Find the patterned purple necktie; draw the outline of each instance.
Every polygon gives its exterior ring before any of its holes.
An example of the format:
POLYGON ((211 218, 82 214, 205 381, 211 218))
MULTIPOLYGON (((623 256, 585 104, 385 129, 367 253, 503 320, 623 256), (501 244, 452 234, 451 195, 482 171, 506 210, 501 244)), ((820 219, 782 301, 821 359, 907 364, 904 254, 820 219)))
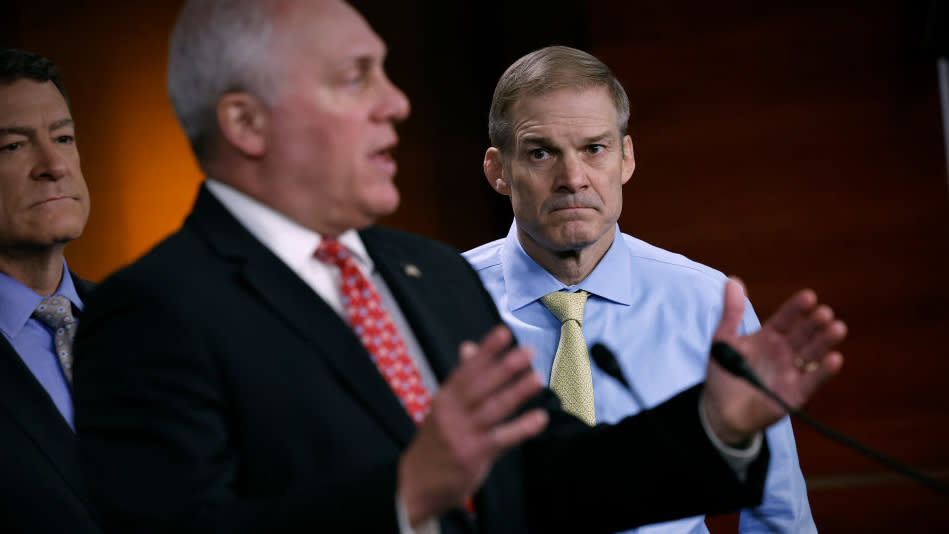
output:
POLYGON ((54 330, 54 350, 67 379, 71 384, 73 357, 72 347, 76 326, 76 320, 72 314, 72 305, 67 297, 56 295, 43 298, 41 302, 34 311, 33 316, 54 330))

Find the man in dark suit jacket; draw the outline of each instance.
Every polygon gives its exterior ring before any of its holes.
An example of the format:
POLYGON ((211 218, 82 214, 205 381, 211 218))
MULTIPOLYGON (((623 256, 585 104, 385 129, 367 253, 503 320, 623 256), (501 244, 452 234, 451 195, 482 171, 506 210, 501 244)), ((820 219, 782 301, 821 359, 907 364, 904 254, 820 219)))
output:
MULTIPOLYGON (((238 5, 213 0, 186 2, 171 38, 168 90, 207 179, 182 229, 98 287, 77 334, 77 418, 86 473, 107 527, 120 531, 253 532, 603 532, 677 516, 731 510, 759 499, 768 454, 759 431, 783 415, 751 390, 710 367, 708 381, 644 415, 610 426, 590 427, 563 412, 529 369, 530 349, 510 348, 511 338, 475 274, 455 251, 425 239, 372 226, 373 220, 396 209, 399 196, 393 184, 395 124, 408 115, 408 101, 383 73, 384 44, 352 7, 337 1, 248 2, 238 5), (747 458, 716 440, 732 444, 749 441, 747 458), (635 477, 641 482, 630 489, 619 485, 635 477)), ((813 294, 801 293, 783 307, 766 336, 736 338, 743 300, 738 284, 729 285, 720 336, 782 376, 781 391, 798 404, 840 366, 840 357, 828 349, 843 337, 842 326, 815 311, 813 294), (794 356, 816 361, 817 371, 788 376, 794 356)))
POLYGON ((67 243, 80 236, 88 216, 89 196, 79 165, 73 126, 63 86, 56 68, 47 58, 19 50, 0 50, 0 332, 0 445, 3 451, 0 463, 0 530, 7 532, 98 532, 88 491, 82 480, 73 422, 73 410, 69 381, 71 360, 60 356, 61 348, 54 348, 54 340, 65 339, 33 312, 51 296, 63 296, 78 312, 93 286, 69 272, 62 254, 67 243))

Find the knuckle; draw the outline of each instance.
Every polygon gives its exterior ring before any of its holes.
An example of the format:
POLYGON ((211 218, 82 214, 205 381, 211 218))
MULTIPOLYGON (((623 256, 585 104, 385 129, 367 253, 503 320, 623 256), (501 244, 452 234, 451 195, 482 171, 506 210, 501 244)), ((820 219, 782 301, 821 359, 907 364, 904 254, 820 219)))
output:
POLYGON ((479 413, 479 420, 484 424, 490 424, 494 421, 495 415, 501 408, 501 399, 505 393, 498 393, 487 398, 483 401, 479 413))
POLYGON ((524 367, 525 361, 524 354, 520 351, 515 349, 507 353, 503 361, 504 368, 508 371, 512 373, 519 371, 524 367))

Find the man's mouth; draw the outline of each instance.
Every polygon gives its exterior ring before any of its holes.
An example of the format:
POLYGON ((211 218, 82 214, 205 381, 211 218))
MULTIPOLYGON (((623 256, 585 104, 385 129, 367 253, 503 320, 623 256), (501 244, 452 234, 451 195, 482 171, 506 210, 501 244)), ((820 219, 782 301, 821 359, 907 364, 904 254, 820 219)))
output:
POLYGON ((397 165, 392 153, 397 143, 393 142, 383 148, 371 153, 370 160, 377 168, 389 175, 392 176, 396 173, 397 165))
POLYGON ((595 209, 591 206, 586 204, 582 204, 572 203, 574 204, 557 205, 553 206, 550 211, 553 213, 559 212, 564 213, 574 213, 589 209, 595 209))
POLYGON ((75 197, 68 195, 54 195, 41 200, 36 202, 30 207, 40 206, 46 204, 54 203, 65 200, 76 200, 75 197))

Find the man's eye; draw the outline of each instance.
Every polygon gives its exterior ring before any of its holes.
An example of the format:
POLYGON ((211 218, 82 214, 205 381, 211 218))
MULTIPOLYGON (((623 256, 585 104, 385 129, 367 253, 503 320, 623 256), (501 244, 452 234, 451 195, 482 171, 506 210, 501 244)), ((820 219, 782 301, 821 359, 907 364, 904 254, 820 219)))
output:
POLYGON ((12 152, 22 147, 22 142, 15 142, 11 143, 1 146, 0 147, 0 152, 12 152))
POLYGON ((73 143, 75 140, 74 136, 70 135, 61 135, 56 137, 56 142, 60 143, 69 144, 73 143))
POLYGON ((354 69, 346 73, 342 80, 343 85, 348 86, 360 86, 365 84, 369 75, 365 69, 354 69))
POLYGON ((529 152, 530 158, 536 160, 543 160, 549 156, 549 152, 545 149, 534 149, 529 152))
POLYGON ((590 144, 587 149, 590 154, 598 154, 604 151, 605 150, 605 146, 601 144, 590 144))

